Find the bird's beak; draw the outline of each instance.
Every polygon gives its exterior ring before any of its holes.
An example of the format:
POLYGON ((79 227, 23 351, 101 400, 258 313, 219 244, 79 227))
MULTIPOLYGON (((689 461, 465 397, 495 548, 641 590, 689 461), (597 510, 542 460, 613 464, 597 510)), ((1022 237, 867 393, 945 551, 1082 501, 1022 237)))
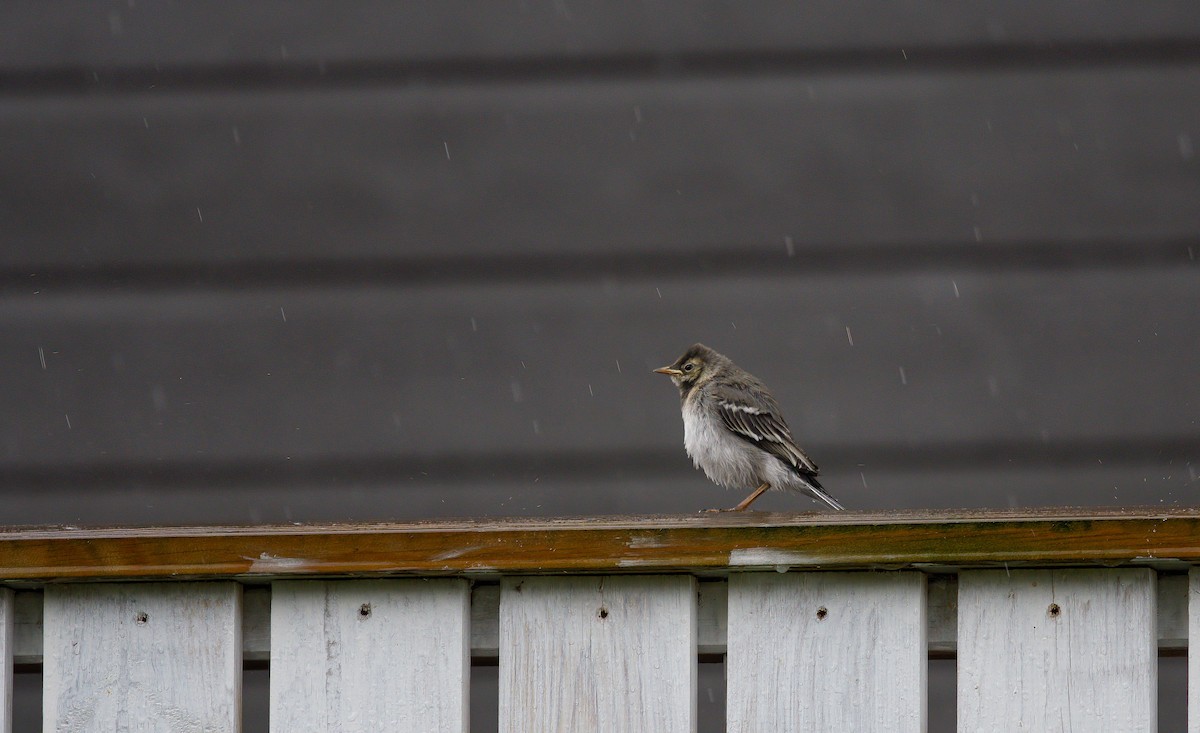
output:
POLYGON ((662 374, 674 377, 682 376, 683 372, 681 370, 668 366, 652 370, 656 373, 662 374))

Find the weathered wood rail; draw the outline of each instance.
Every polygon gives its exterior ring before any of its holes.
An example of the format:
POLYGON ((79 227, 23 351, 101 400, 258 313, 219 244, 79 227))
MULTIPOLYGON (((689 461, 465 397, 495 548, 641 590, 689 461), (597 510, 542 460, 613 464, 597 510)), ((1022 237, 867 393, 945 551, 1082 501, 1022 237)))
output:
MULTIPOLYGON (((501 731, 695 731, 698 657, 727 654, 727 730, 925 730, 927 655, 957 655, 959 730, 1156 731, 1157 655, 1185 653, 1200 624, 1200 509, 1104 511, 1060 509, 1038 512, 680 516, 313 526, 134 528, 16 528, 0 531, 0 639, 5 701, 11 696, 13 664, 42 665, 45 730, 111 730, 114 721, 139 721, 139 730, 239 730, 243 662, 270 660, 271 730, 466 731, 471 658, 499 660, 501 731)), ((1189 670, 1189 731, 1200 731, 1200 662, 1192 655, 1189 670)), ((12 726, 7 702, 0 710, 4 732, 12 726)))

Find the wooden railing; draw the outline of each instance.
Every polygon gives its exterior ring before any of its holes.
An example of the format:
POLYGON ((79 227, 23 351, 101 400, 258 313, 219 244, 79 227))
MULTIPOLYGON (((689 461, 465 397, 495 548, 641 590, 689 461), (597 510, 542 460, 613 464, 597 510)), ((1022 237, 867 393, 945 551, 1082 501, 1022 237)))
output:
MULTIPOLYGON (((957 655, 958 730, 1156 731, 1157 656, 1184 653, 1200 622, 1200 509, 1167 510, 798 515, 765 514, 311 526, 74 529, 38 528, 0 531, 0 657, 4 663, 4 700, 10 699, 13 665, 42 665, 45 730, 238 731, 243 662, 269 659, 271 731, 466 731, 470 657, 498 659, 500 731, 695 731, 698 657, 727 654, 727 731, 921 731, 926 728, 926 657, 957 655)), ((1200 662, 1190 659, 1189 730, 1200 731, 1200 662)), ((0 710, 5 732, 12 723, 7 703, 0 710)))

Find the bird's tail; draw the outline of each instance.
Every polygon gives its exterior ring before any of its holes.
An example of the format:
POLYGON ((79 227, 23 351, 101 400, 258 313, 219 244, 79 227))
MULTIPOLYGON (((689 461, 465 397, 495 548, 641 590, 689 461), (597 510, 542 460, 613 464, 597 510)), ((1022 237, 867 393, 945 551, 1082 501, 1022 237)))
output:
POLYGON ((803 491, 812 497, 828 504, 832 509, 841 511, 845 508, 835 499, 830 495, 813 475, 801 475, 801 479, 804 486, 803 491))

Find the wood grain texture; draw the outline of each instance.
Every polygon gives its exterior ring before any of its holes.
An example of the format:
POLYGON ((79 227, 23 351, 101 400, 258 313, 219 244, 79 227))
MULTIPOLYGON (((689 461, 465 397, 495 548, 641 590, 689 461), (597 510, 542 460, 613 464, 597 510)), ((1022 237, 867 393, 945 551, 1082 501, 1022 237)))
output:
POLYGON ((1200 733, 1200 568, 1190 570, 1188 615, 1189 621, 1189 638, 1194 646, 1189 646, 1188 655, 1188 733, 1200 733))
POLYGON ((1121 733, 1157 731, 1157 658, 1155 646, 1155 575, 1145 569, 1098 569, 1094 570, 967 571, 961 574, 959 586, 958 729, 972 731, 995 730, 1086 731, 1121 733))
MULTIPOLYGON (((980 244, 1116 241, 1134 248, 1166 239, 1194 239, 1200 231, 1200 180, 1179 140, 1200 140, 1200 62, 1163 67, 1065 68, 1042 74, 1019 68, 980 74, 971 69, 902 74, 862 71, 684 79, 604 79, 585 84, 349 86, 323 90, 96 96, 19 96, 7 100, 0 121, 0 192, 8 237, 31 245, 4 248, 0 263, 11 276, 79 272, 85 267, 134 266, 147 279, 167 265, 185 265, 181 282, 210 264, 323 268, 329 263, 361 263, 360 278, 427 262, 467 269, 478 256, 503 258, 483 265, 495 273, 511 255, 626 254, 775 253, 786 262, 785 236, 791 238, 801 259, 832 249, 869 256, 876 246, 974 247, 980 244)), ((216 279, 238 280, 236 270, 216 279)))
POLYGON ((585 578, 507 578, 502 581, 500 611, 500 733, 549 733, 559 731, 633 733, 652 730, 664 733, 693 733, 696 729, 696 582, 691 576, 603 577, 585 578))
POLYGON ((796 732, 820 730, 925 732, 926 725, 926 577, 920 573, 737 573, 729 578, 728 681, 727 730, 796 732))
POLYGON ((1095 566, 1123 564, 1177 568, 1200 559, 1200 509, 1113 510, 1050 508, 1034 511, 795 514, 690 515, 537 520, 526 519, 377 524, 77 529, 12 529, 0 532, 0 577, 12 580, 72 578, 233 577, 272 577, 361 573, 475 573, 635 572, 785 568, 1011 567, 1019 564, 1095 566))
POLYGON ((666 58, 691 53, 843 49, 906 48, 914 61, 928 47, 1029 45, 1200 38, 1195 15, 1187 2, 1110 2, 1100 14, 1084 2, 1047 3, 1032 14, 1022 2, 994 2, 986 6, 869 0, 847 3, 825 0, 801 4, 777 0, 746 5, 707 1, 567 5, 540 0, 511 5, 463 1, 394 3, 383 0, 346 0, 333 4, 302 0, 269 0, 252 4, 212 3, 203 8, 187 5, 130 4, 124 0, 58 2, 48 5, 31 0, 10 0, 0 7, 0 66, 14 69, 206 66, 228 64, 337 69, 340 63, 454 61, 479 64, 528 57, 586 58, 640 54, 666 58))
POLYGON ((341 731, 364 733, 385 730, 401 733, 467 732, 469 721, 469 592, 466 580, 283 581, 272 585, 271 622, 271 730, 279 733, 341 731))
POLYGON ((15 646, 15 593, 9 588, 0 588, 0 733, 12 733, 12 722, 13 666, 15 646))
POLYGON ((150 732, 204 731, 214 733, 236 733, 241 727, 241 587, 233 582, 199 583, 53 585, 45 590, 45 646, 43 708, 43 730, 47 733, 78 733, 133 729, 150 732))
MULTIPOLYGON (((1159 655, 1187 655, 1189 633, 1189 575, 1182 573, 1158 573, 1157 588, 1157 620, 1159 655)), ((927 575, 927 640, 930 657, 953 658, 957 648, 957 576, 949 574, 927 575)), ((728 585, 726 580, 710 577, 699 577, 697 585, 697 653, 703 655, 725 654, 727 650, 728 585)), ((492 663, 498 658, 500 585, 478 582, 471 588, 471 658, 492 663)), ((13 658, 17 665, 40 665, 43 659, 42 591, 26 590, 16 592, 13 658)), ((243 661, 262 662, 270 659, 271 591, 267 586, 248 586, 243 589, 243 661)))

